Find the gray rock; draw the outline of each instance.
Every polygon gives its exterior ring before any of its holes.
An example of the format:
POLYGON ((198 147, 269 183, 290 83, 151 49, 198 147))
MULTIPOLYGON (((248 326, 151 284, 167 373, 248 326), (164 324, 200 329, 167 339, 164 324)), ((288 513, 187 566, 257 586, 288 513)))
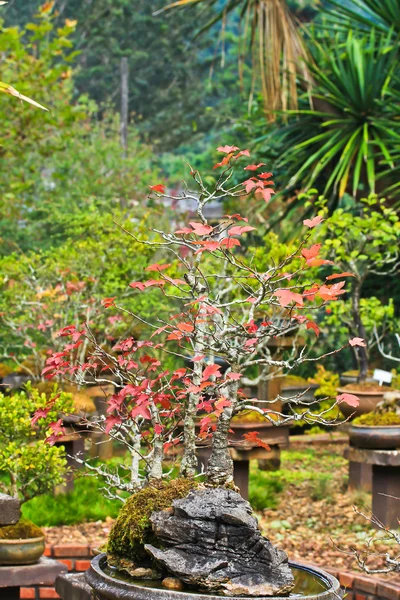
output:
POLYGON ((275 548, 270 541, 262 536, 256 519, 251 515, 251 506, 237 492, 223 488, 210 488, 192 491, 185 499, 174 500, 173 511, 154 512, 151 518, 153 531, 157 539, 157 544, 145 546, 146 550, 164 572, 174 575, 188 585, 212 592, 233 596, 264 596, 288 594, 294 586, 294 579, 285 553, 275 548))
POLYGON ((0 493, 0 526, 12 525, 18 522, 20 518, 20 503, 18 499, 9 496, 4 494, 0 493))

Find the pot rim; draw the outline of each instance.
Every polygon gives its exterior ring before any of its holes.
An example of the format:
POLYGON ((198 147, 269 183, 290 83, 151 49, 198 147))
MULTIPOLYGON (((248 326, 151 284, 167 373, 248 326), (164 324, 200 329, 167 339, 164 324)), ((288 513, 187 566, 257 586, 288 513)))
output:
MULTIPOLYGON (((380 391, 374 390, 376 391, 362 391, 358 390, 346 389, 339 387, 338 389, 337 387, 337 392, 342 393, 350 393, 359 396, 383 396, 386 392, 388 390, 383 389, 380 391)), ((352 384, 347 384, 350 385, 352 384)))
MULTIPOLYGON (((117 581, 124 595, 120 598, 128 598, 125 592, 133 593, 138 591, 137 598, 140 600, 145 598, 149 599, 149 590, 154 600, 185 600, 198 600, 203 597, 207 600, 221 600, 221 596, 198 592, 178 591, 162 589, 142 587, 135 584, 117 580, 108 575, 103 571, 102 567, 106 561, 106 554, 103 553, 92 559, 90 569, 85 573, 85 577, 90 586, 91 582, 102 580, 102 584, 116 584, 117 581)), ((309 599, 328 600, 334 595, 338 595, 340 591, 340 583, 336 578, 318 567, 305 564, 295 561, 289 561, 289 566, 294 567, 318 576, 329 588, 316 594, 303 596, 304 599, 309 599)), ((251 597, 251 600, 284 600, 285 597, 251 597)))
POLYGON ((0 539, 0 545, 4 544, 9 545, 28 543, 30 544, 32 543, 36 543, 41 541, 45 542, 45 536, 41 536, 39 537, 32 538, 28 538, 22 539, 24 538, 16 539, 0 539))
POLYGON ((400 429, 400 423, 398 424, 378 425, 373 425, 355 424, 351 424, 351 428, 364 429, 378 429, 396 428, 400 429))

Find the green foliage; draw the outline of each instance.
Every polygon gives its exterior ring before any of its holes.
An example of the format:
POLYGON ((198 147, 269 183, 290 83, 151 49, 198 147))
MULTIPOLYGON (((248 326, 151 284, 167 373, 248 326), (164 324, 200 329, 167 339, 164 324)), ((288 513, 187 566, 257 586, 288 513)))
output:
POLYGON ((122 503, 118 500, 109 500, 105 498, 102 489, 103 483, 96 478, 87 476, 83 476, 75 479, 73 491, 65 494, 55 495, 51 493, 34 497, 23 505, 22 512, 25 517, 33 520, 40 526, 73 525, 86 522, 97 521, 105 521, 107 517, 117 518, 122 503))
POLYGON ((317 364, 317 371, 315 375, 311 378, 309 380, 310 383, 316 384, 320 387, 315 391, 315 395, 321 397, 327 397, 332 398, 336 396, 336 391, 339 386, 339 375, 335 373, 326 370, 324 366, 320 364, 317 364))
POLYGON ((60 484, 66 471, 65 448, 52 446, 44 441, 51 433, 50 424, 58 420, 60 413, 72 411, 72 396, 64 394, 55 395, 51 410, 33 426, 31 422, 33 416, 36 411, 46 408, 49 398, 28 386, 27 392, 21 392, 10 397, 0 393, 0 489, 24 502, 37 495, 43 494, 53 489, 55 485, 60 484))
POLYGON ((110 533, 107 545, 107 552, 111 555, 128 558, 134 561, 138 559, 149 559, 143 548, 145 543, 150 543, 153 538, 150 517, 153 512, 162 510, 172 506, 173 500, 187 496, 190 491, 198 485, 197 481, 190 479, 179 478, 166 482, 161 482, 149 485, 132 496, 127 500, 121 510, 117 520, 110 533))
POLYGON ((353 425, 377 426, 396 425, 400 425, 400 415, 393 411, 394 412, 385 412, 380 414, 373 412, 361 415, 353 420, 353 425))
POLYGON ((368 33, 372 28, 384 34, 390 32, 394 37, 398 35, 400 31, 400 7, 397 0, 347 0, 345 3, 337 0, 329 0, 330 9, 327 10, 328 22, 333 24, 337 27, 356 28, 368 33))
POLYGON ((249 486, 249 501, 254 511, 261 511, 267 509, 272 509, 277 508, 279 500, 279 494, 284 490, 284 485, 282 481, 278 479, 270 477, 270 473, 262 471, 258 471, 257 474, 252 476, 249 486))
MULTIPOLYGON (((364 37, 357 36, 350 31, 343 43, 339 35, 334 41, 328 35, 321 41, 312 36, 308 42, 313 55, 309 68, 313 82, 312 96, 313 106, 292 113, 289 123, 274 133, 281 141, 281 155, 278 161, 278 168, 285 170, 289 178, 288 185, 290 189, 316 186, 335 202, 347 192, 357 198, 361 194, 375 193, 378 180, 381 189, 390 188, 397 178, 393 170, 400 137, 400 128, 396 117, 398 100, 398 83, 396 75, 398 48, 391 43, 391 39, 377 36, 372 33, 364 37)), ((303 99, 308 103, 308 95, 303 99)))

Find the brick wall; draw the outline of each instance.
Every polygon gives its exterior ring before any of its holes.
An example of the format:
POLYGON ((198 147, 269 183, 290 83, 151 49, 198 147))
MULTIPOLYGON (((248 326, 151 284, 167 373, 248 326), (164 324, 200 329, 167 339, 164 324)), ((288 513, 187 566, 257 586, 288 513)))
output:
MULTIPOLYGON (((393 581, 389 582, 373 577, 350 572, 341 572, 332 568, 325 568, 323 569, 339 579, 342 587, 346 592, 345 600, 400 600, 400 577, 398 584, 393 581)), ((84 545, 60 545, 46 546, 45 555, 61 562, 67 566, 69 572, 85 572, 89 567, 90 561, 93 556, 92 547, 84 545)), ((22 588, 20 598, 26 600, 56 599, 59 598, 54 587, 42 586, 34 586, 36 587, 22 588)))

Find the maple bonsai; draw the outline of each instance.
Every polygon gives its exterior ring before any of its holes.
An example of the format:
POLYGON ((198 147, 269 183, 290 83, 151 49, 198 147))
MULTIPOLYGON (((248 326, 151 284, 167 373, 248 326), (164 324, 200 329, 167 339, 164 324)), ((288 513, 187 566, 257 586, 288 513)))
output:
MULTIPOLYGON (((323 221, 320 216, 303 221, 307 230, 303 239, 287 257, 266 266, 262 247, 252 246, 244 236, 257 231, 241 214, 225 215, 217 225, 208 224, 204 209, 210 201, 222 201, 227 198, 245 200, 248 194, 256 193, 267 203, 273 193, 271 174, 262 171, 263 164, 243 164, 250 151, 230 146, 217 148, 224 158, 213 168, 221 170, 212 189, 208 189, 198 171, 190 170, 196 189, 192 193, 187 186, 175 201, 191 200, 196 203, 197 219, 171 233, 155 229, 153 238, 142 242, 152 247, 163 259, 168 252, 174 261, 149 265, 145 270, 151 277, 128 284, 141 295, 151 288, 157 288, 171 303, 174 312, 168 321, 156 316, 152 322, 118 304, 115 297, 103 299, 104 308, 109 311, 120 310, 152 331, 147 340, 129 337, 118 342, 111 353, 99 345, 88 324, 72 325, 61 330, 60 336, 68 339, 64 349, 48 358, 43 374, 47 378, 77 378, 82 384, 86 377, 96 377, 99 384, 106 384, 109 372, 117 382, 116 391, 108 400, 107 416, 97 426, 112 438, 124 443, 131 455, 131 462, 124 472, 110 472, 99 466, 89 467, 106 477, 109 495, 112 489, 135 492, 148 482, 157 487, 162 485, 164 457, 176 446, 182 443, 183 451, 180 463, 180 477, 192 478, 197 472, 196 443, 210 438, 212 447, 206 477, 210 486, 233 486, 233 463, 229 449, 232 417, 251 410, 273 425, 297 421, 328 424, 327 411, 315 412, 312 401, 304 399, 302 393, 286 399, 288 408, 285 413, 274 406, 274 402, 245 397, 240 384, 255 383, 268 375, 272 367, 286 373, 293 373, 301 364, 318 361, 341 350, 336 348, 320 357, 310 357, 304 337, 319 335, 319 328, 310 315, 325 303, 337 300, 344 292, 344 281, 330 283, 330 279, 342 279, 340 273, 333 274, 321 283, 310 281, 310 267, 334 264, 319 257, 320 245, 308 245, 313 229, 323 221), (304 329, 297 343, 278 359, 271 356, 270 339, 304 329), (232 184, 234 167, 241 167, 249 176, 244 182, 232 184), (173 359, 187 365, 189 357, 191 365, 168 370, 164 362, 173 359), (88 349, 84 363, 78 361, 79 349, 84 342, 88 349)), ((268 447, 254 430, 244 435, 243 445, 268 447)), ((161 200, 168 195, 163 184, 151 186, 152 197, 161 200)), ((342 394, 335 400, 356 406, 359 399, 351 394, 342 394)), ((135 234, 126 232, 137 241, 135 234)), ((149 523, 149 514, 143 522, 149 523)), ((145 543, 142 531, 141 544, 145 543)))

